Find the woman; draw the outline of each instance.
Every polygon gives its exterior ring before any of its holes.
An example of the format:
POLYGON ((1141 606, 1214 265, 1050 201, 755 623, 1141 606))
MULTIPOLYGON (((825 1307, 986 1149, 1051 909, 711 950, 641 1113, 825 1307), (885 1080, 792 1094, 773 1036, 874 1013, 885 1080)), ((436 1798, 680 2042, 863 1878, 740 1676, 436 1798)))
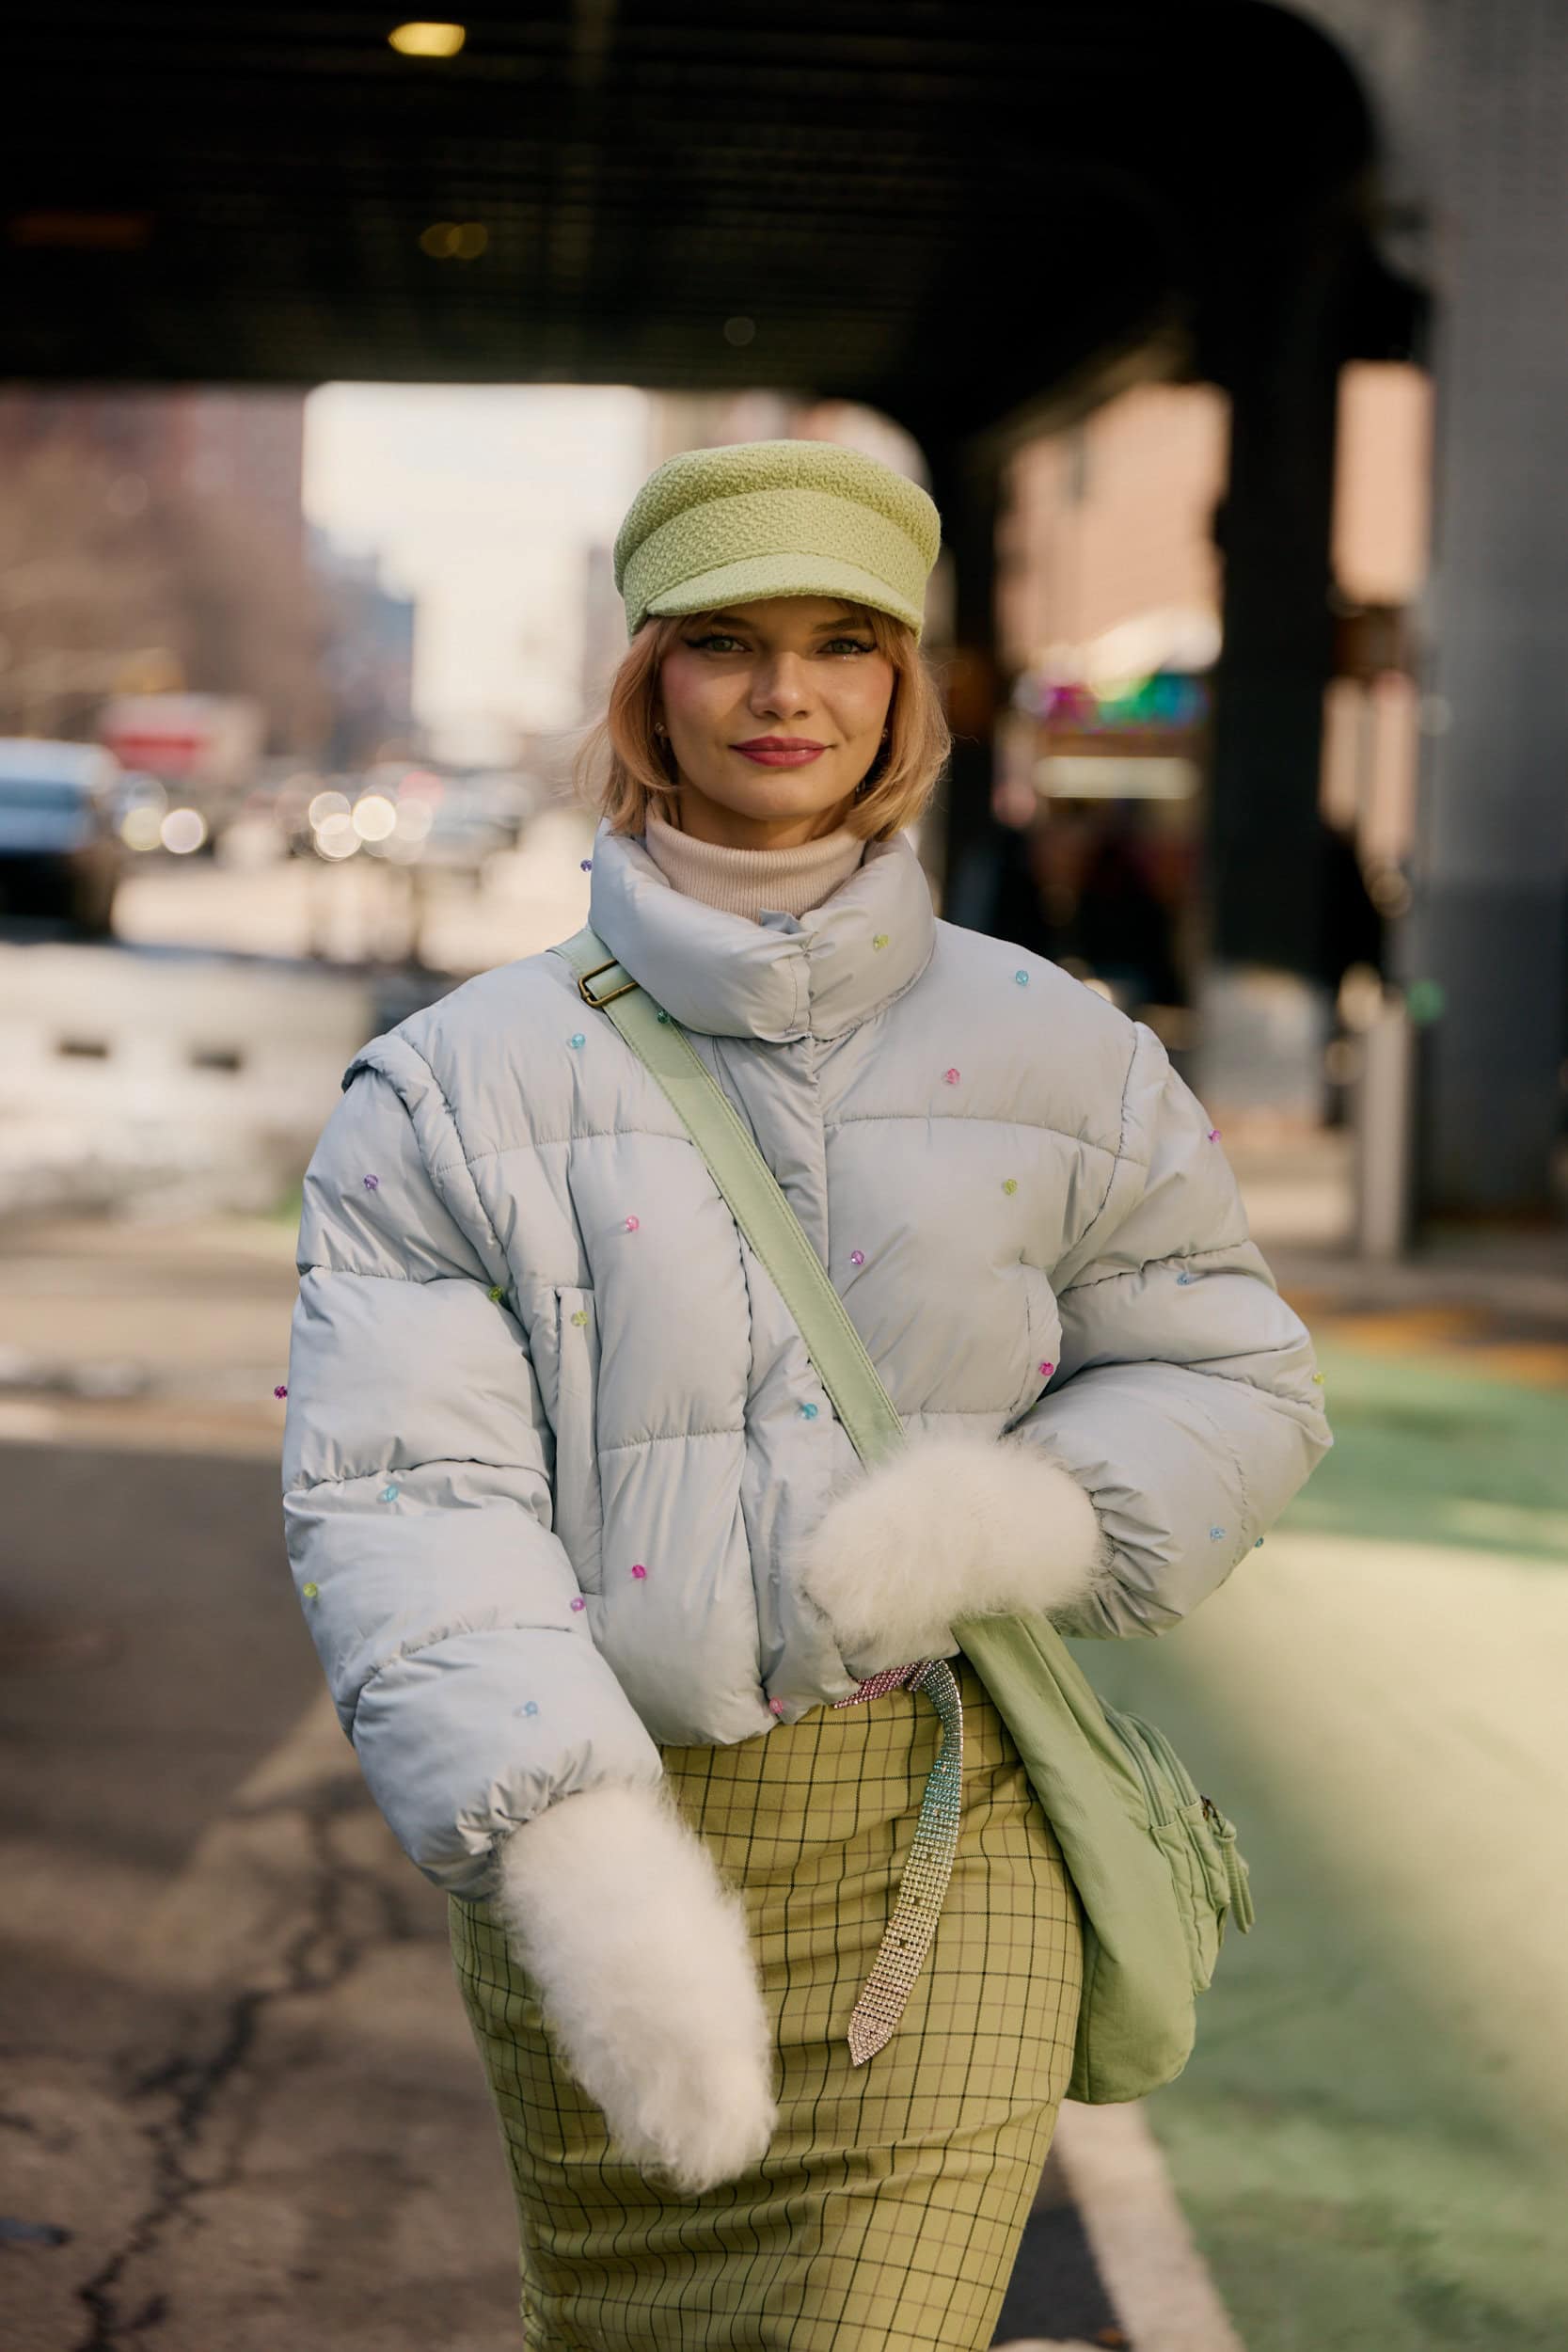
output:
POLYGON ((953 1880, 886 2046, 865 2062, 846 2038, 895 1899, 939 1727, 894 1670, 953 1654, 956 1617, 1033 1608, 1085 1634, 1157 1632, 1184 1616, 1254 1545, 1327 1443, 1305 1331, 1275 1293, 1209 1123, 1151 1036, 1042 960, 938 922, 907 834, 939 772, 946 737, 916 643, 939 520, 925 494, 880 465, 831 446, 785 442, 698 453, 662 466, 630 509, 615 551, 632 644, 610 698, 591 920, 610 951, 689 1033, 747 1121, 835 1281, 908 1425, 907 1453, 863 1476, 785 1311, 657 1085, 551 953, 483 976, 364 1049, 308 1177, 287 1458, 290 1541, 305 1608, 372 1791, 416 1862, 451 1895, 457 1966, 500 2113, 521 2213, 526 2339, 539 2352, 708 2345, 900 2352, 988 2345, 1072 2056, 1082 1956, 1076 1899, 1003 1724, 960 1659, 966 1767, 953 1880))

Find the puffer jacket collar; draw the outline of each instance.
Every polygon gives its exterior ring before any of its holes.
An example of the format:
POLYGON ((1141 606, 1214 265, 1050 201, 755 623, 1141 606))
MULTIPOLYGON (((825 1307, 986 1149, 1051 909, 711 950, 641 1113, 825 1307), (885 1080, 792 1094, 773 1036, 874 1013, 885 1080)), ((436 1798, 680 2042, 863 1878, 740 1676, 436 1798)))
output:
POLYGON ((674 890, 638 840, 600 826, 594 845, 590 923, 626 969, 684 1025, 704 1034, 783 1042, 841 1036, 874 1016, 921 977, 934 949, 935 919, 927 879, 907 836, 869 845, 863 865, 819 907, 800 919, 778 914, 758 923, 707 906, 674 890))

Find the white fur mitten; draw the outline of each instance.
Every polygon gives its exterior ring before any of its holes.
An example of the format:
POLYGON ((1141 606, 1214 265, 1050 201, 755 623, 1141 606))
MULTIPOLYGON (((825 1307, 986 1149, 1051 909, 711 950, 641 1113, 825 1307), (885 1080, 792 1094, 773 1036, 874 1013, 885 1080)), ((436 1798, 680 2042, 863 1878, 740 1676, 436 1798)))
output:
POLYGON ((862 1676, 955 1650, 952 1624, 962 1617, 1051 1612, 1082 1599, 1103 1568, 1106 1549, 1090 1498, 1074 1478, 1024 1443, 946 1436, 915 1440, 836 1498, 803 1545, 799 1565, 803 1590, 827 1616, 846 1663, 862 1676))
POLYGON ((665 2172, 678 2189, 694 2193, 736 2177, 765 2154, 775 2123, 772 2040, 740 1901, 724 1889, 711 1856, 663 1795, 644 1786, 610 1785, 564 1797, 507 1838, 500 1850, 494 1904, 512 1948, 534 1982, 547 2027, 566 2068, 602 2110, 617 2152, 633 2163, 665 2172))

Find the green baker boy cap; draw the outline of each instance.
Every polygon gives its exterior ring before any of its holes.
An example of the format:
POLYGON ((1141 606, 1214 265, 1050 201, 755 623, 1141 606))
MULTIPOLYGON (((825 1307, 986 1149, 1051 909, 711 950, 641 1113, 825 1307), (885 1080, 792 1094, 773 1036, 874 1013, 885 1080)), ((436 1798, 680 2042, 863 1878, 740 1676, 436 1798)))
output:
POLYGON ((655 470, 627 511, 614 547, 614 578, 626 604, 629 635, 647 618, 701 612, 751 599, 783 596, 838 596, 891 614, 920 635, 926 582, 940 548, 940 516, 930 498, 917 485, 878 460, 834 444, 801 439, 746 443, 679 453, 655 470))

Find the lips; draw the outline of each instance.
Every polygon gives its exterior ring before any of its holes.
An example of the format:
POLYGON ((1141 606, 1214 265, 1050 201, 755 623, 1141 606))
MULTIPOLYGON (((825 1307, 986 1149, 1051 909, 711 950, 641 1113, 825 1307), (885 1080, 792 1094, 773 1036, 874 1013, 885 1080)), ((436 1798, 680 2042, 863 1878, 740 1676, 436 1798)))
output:
POLYGON ((733 748, 756 764, 775 768, 799 768, 809 764, 823 754, 827 746, 808 739, 764 737, 736 744, 733 748))

